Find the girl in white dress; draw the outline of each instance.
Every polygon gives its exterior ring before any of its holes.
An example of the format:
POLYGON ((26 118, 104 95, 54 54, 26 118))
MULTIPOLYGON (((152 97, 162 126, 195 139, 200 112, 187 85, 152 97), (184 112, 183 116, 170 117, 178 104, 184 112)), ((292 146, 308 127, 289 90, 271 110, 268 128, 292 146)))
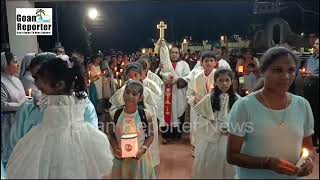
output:
POLYGON ((195 148, 195 158, 193 164, 193 178, 200 179, 198 178, 213 179, 222 179, 226 178, 230 179, 234 177, 234 169, 232 165, 228 164, 226 159, 227 139, 228 136, 227 131, 227 125, 226 123, 230 109, 234 103, 240 96, 235 93, 232 86, 232 70, 224 68, 220 68, 215 71, 214 77, 215 87, 213 92, 207 95, 194 107, 194 111, 201 117, 198 122, 199 132, 199 138, 195 148))
POLYGON ((74 179, 78 178, 83 179, 98 179, 110 173, 112 166, 113 157, 107 136, 88 123, 84 121, 85 100, 86 96, 84 92, 86 88, 84 80, 83 72, 79 63, 75 59, 66 60, 56 57, 49 57, 41 66, 35 78, 36 84, 45 95, 42 101, 40 108, 44 108, 44 114, 42 122, 30 130, 16 145, 7 163, 7 172, 8 178, 49 179, 74 179))

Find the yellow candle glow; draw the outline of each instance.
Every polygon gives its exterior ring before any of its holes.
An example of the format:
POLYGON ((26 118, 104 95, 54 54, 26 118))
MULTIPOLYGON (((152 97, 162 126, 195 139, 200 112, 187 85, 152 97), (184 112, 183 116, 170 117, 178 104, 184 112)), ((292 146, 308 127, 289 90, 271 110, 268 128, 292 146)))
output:
POLYGON ((238 66, 238 71, 239 73, 243 73, 244 69, 243 71, 243 66, 238 66))
POLYGON ((309 156, 309 152, 307 148, 303 148, 302 150, 302 154, 296 165, 299 169, 301 166, 307 158, 309 156))
POLYGON ((32 89, 29 89, 28 92, 28 96, 31 97, 32 97, 32 89))
POLYGON ((244 92, 246 93, 247 96, 249 93, 249 91, 244 92))
POLYGON ((314 50, 312 47, 310 50, 309 48, 309 52, 313 54, 314 50))
POLYGON ((306 72, 306 68, 302 68, 301 72, 302 70, 302 73, 305 73, 306 72))

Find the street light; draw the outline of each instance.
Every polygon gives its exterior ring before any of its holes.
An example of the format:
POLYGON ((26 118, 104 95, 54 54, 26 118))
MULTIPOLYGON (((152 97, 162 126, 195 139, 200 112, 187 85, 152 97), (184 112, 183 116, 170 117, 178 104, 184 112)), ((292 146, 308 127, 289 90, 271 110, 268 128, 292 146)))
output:
POLYGON ((88 12, 88 14, 89 18, 93 20, 96 19, 97 15, 98 17, 98 12, 96 8, 90 8, 88 12))

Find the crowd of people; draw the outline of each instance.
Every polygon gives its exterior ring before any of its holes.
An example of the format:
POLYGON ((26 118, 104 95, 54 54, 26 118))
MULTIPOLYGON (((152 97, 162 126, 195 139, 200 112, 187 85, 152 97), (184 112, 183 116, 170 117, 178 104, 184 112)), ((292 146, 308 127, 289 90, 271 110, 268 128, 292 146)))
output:
POLYGON ((106 54, 99 52, 88 58, 79 52, 74 51, 67 55, 63 46, 56 46, 52 52, 29 53, 24 56, 20 65, 12 52, 1 52, 1 176, 11 178, 95 178, 156 179, 156 168, 160 163, 159 143, 166 144, 181 138, 182 133, 186 132, 185 124, 190 123, 190 142, 194 146, 192 178, 297 178, 310 175, 313 170, 313 162, 316 154, 314 146, 318 146, 319 101, 318 97, 319 81, 319 37, 314 42, 314 53, 300 69, 299 59, 292 51, 283 47, 272 47, 259 58, 255 57, 253 50, 248 48, 241 50, 242 54, 237 57, 231 56, 227 48, 215 45, 211 51, 181 54, 179 47, 174 46, 168 50, 174 73, 168 77, 164 70, 169 67, 161 61, 159 54, 153 53, 122 54, 121 52, 106 54), (298 74, 304 78, 305 97, 298 96, 292 87, 298 74), (309 153, 302 166, 296 166, 304 147, 309 153), (135 139, 135 145, 123 146, 123 142, 128 139, 135 139), (127 157, 126 151, 130 152, 134 147, 136 155, 127 157), (189 105, 191 114, 185 112, 189 105), (186 122, 186 116, 190 116, 190 122, 186 122))

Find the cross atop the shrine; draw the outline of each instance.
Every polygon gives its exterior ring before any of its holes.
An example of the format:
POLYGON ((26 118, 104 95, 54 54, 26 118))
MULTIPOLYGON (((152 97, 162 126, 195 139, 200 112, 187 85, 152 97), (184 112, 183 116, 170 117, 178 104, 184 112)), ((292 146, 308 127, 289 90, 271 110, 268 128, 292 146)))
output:
POLYGON ((161 21, 160 20, 160 24, 157 25, 157 29, 161 30, 160 31, 160 35, 159 39, 164 39, 164 30, 167 29, 167 25, 163 23, 165 22, 161 21))

